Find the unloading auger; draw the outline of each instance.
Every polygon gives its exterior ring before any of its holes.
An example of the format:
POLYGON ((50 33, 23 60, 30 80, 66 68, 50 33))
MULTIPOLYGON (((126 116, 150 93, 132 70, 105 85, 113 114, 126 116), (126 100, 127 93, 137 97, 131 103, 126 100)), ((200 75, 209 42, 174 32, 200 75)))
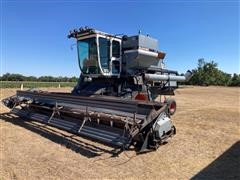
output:
POLYGON ((174 95, 174 91, 178 86, 177 82, 182 82, 187 81, 192 77, 192 72, 188 70, 185 76, 179 76, 177 72, 165 69, 163 61, 166 54, 157 50, 158 42, 156 39, 140 34, 133 36, 117 36, 98 31, 91 28, 86 27, 76 30, 70 31, 68 38, 75 38, 77 41, 78 61, 81 72, 78 82, 71 93, 62 93, 31 90, 23 91, 17 91, 15 95, 3 100, 4 105, 11 109, 11 112, 28 119, 39 121, 58 128, 111 145, 127 149, 131 146, 135 146, 137 150, 142 151, 149 149, 156 149, 165 141, 177 132, 170 118, 176 111, 176 103, 174 99, 168 98, 164 100, 159 100, 159 96, 163 96, 174 95))

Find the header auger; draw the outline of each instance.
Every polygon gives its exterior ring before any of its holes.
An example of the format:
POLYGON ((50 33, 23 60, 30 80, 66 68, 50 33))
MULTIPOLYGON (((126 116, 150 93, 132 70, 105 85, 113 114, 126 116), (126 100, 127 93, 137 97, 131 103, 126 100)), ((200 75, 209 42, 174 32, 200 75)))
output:
POLYGON ((87 27, 71 31, 67 37, 76 39, 77 43, 78 61, 81 72, 78 82, 71 93, 58 93, 27 90, 29 91, 17 91, 16 95, 3 100, 3 104, 12 109, 11 112, 23 117, 51 125, 70 132, 76 134, 111 145, 121 147, 127 150, 131 145, 141 152, 150 149, 157 149, 159 145, 175 134, 176 130, 170 118, 175 112, 176 108, 176 104, 175 100, 168 98, 164 101, 158 100, 161 95, 165 96, 174 95, 174 91, 178 86, 177 82, 181 82, 189 80, 193 73, 189 71, 183 76, 179 76, 177 72, 165 69, 163 61, 165 54, 157 49, 159 43, 156 39, 140 34, 133 36, 116 36, 102 32, 87 27))

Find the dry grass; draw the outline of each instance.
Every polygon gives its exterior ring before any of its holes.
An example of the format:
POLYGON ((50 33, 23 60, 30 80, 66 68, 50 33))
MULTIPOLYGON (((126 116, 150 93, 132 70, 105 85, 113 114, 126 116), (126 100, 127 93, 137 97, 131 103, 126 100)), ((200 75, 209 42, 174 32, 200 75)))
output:
MULTIPOLYGON (((165 145, 160 147, 157 151, 144 154, 138 155, 133 151, 126 151, 119 154, 112 153, 112 148, 69 134, 63 131, 34 122, 24 121, 19 118, 6 115, 2 116, 0 122, 0 161, 1 165, 0 170, 0 179, 75 179, 124 178, 173 179, 206 178, 211 179, 218 178, 240 178, 239 172, 240 168, 239 159, 240 146, 239 140, 240 98, 240 88, 202 87, 187 87, 177 90, 176 95, 178 106, 177 114, 172 117, 177 129, 177 134, 165 145)), ((1 98, 14 94, 16 90, 10 89, 2 89, 1 98)), ((5 113, 9 110, 1 105, 1 113, 5 113)), ((70 89, 60 89, 63 91, 70 91, 70 89)))

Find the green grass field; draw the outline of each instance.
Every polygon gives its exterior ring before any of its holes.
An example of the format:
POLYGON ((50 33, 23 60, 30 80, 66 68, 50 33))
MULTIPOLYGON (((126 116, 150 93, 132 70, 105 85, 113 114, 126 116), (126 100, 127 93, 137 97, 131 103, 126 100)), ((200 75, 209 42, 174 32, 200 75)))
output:
POLYGON ((0 88, 21 88, 22 83, 23 84, 23 88, 32 88, 49 87, 59 87, 59 83, 60 85, 60 87, 73 87, 75 86, 77 82, 36 82, 20 81, 1 81, 0 84, 0 88))

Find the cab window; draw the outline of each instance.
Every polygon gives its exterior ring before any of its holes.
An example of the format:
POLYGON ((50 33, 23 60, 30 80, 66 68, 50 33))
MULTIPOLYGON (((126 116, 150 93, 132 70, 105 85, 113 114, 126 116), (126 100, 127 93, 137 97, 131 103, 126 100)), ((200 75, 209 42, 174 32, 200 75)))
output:
POLYGON ((117 41, 113 40, 112 43, 112 57, 119 58, 120 56, 120 43, 117 41))
POLYGON ((109 72, 109 68, 110 56, 110 42, 109 40, 105 38, 99 37, 99 47, 100 59, 100 63, 102 68, 105 73, 109 72))
POLYGON ((78 56, 80 68, 83 74, 99 74, 100 72, 98 64, 97 47, 96 42, 96 38, 86 38, 88 39, 79 40, 77 44, 78 50, 78 56))

